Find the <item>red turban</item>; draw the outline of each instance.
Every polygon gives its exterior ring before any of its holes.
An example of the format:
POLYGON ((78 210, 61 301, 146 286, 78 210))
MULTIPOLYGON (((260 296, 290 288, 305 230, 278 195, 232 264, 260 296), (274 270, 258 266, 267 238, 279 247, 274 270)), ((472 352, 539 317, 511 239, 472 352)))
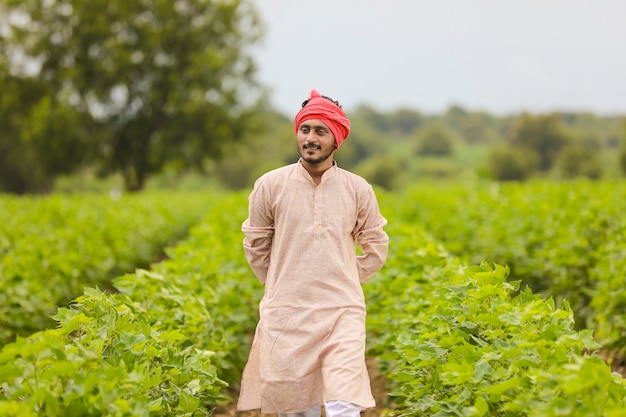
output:
POLYGON ((300 126, 304 121, 312 119, 318 119, 328 126, 335 138, 337 149, 344 140, 348 137, 350 129, 350 122, 340 107, 332 101, 323 97, 316 89, 311 90, 308 103, 298 112, 294 119, 295 131, 297 135, 300 126))

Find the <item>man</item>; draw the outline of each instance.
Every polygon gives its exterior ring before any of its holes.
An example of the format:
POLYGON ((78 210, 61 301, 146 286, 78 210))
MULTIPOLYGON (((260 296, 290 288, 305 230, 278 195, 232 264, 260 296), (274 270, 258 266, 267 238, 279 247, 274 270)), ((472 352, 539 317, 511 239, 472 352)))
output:
POLYGON ((246 257, 257 278, 265 285, 263 298, 260 303, 260 317, 248 362, 244 371, 238 405, 239 410, 261 409, 261 413, 278 413, 279 417, 319 417, 323 402, 327 417, 358 417, 361 410, 375 406, 365 361, 365 327, 366 309, 361 283, 365 283, 377 273, 386 261, 389 239, 383 228, 387 222, 380 212, 377 200, 372 188, 363 178, 339 168, 332 157, 350 132, 350 124, 339 104, 313 90, 295 117, 294 124, 300 156, 299 162, 269 172, 257 180, 249 197, 249 216, 242 225, 246 257), (357 256, 357 244, 362 254, 357 256))

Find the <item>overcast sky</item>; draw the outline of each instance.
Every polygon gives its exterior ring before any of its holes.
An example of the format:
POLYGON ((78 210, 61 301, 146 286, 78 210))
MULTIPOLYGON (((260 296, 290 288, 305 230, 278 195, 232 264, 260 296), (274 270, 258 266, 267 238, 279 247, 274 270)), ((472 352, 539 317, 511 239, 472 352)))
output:
POLYGON ((260 80, 271 89, 271 100, 278 110, 293 115, 312 87, 341 102, 347 111, 359 104, 367 104, 384 111, 405 107, 428 113, 439 113, 455 103, 469 110, 483 110, 498 114, 516 113, 520 111, 545 112, 554 110, 571 111, 588 111, 600 114, 626 114, 626 0, 305 0, 254 0, 267 29, 266 35, 256 49, 260 80))

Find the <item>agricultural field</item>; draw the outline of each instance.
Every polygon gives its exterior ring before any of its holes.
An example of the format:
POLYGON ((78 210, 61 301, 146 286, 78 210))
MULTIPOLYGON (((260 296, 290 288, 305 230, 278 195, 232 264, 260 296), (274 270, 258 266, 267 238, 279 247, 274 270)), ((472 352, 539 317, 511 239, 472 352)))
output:
POLYGON ((171 245, 178 239, 186 235, 188 228, 200 220, 211 200, 207 195, 179 193, 166 198, 164 194, 146 193, 140 195, 86 195, 58 195, 47 197, 26 197, 0 196, 0 333, 0 346, 20 335, 24 336, 55 324, 50 318, 58 306, 63 306, 83 292, 84 287, 109 288, 111 279, 126 272, 131 272, 137 267, 146 267, 161 255, 163 247, 171 245))
MULTIPOLYGON (((368 354, 386 382, 387 398, 378 406, 382 414, 408 416, 622 416, 626 407, 626 382, 621 374, 613 371, 607 357, 621 358, 625 328, 623 323, 625 227, 623 218, 624 184, 615 182, 542 183, 518 184, 471 183, 421 184, 399 193, 378 192, 391 241, 388 262, 378 276, 364 287, 368 304, 368 354)), ((246 215, 247 193, 202 195, 193 227, 182 241, 168 243, 162 261, 122 273, 109 281, 82 281, 83 292, 51 313, 55 324, 5 344, 0 351, 0 416, 209 416, 233 403, 257 318, 257 305, 263 290, 247 266, 241 245, 241 224, 246 215)), ((14 223, 16 237, 2 247, 5 254, 15 243, 32 240, 32 245, 54 247, 54 236, 36 243, 59 229, 18 234, 17 230, 30 228, 27 221, 14 223)), ((24 262, 22 276, 42 287, 48 277, 24 262)), ((88 239, 95 248, 104 245, 96 232, 88 239)), ((72 257, 75 270, 81 272, 83 256, 72 257)), ((97 215, 103 224, 115 223, 116 218, 97 215)), ((65 279, 81 281, 84 274, 78 272, 65 279)), ((19 304, 11 304, 16 317, 22 317, 19 304)), ((164 194, 159 199, 177 202, 178 197, 164 194)), ((86 226, 76 223, 79 234, 85 237, 86 226)), ((100 206, 75 203, 88 211, 100 206)), ((0 280, 6 281, 4 260, 0 280)), ((64 231, 73 234, 70 221, 64 231)))
POLYGON ((413 218, 450 252, 463 259, 465 264, 477 264, 485 259, 508 265, 511 270, 511 279, 520 281, 534 291, 554 298, 560 306, 566 302, 574 310, 577 328, 591 328, 602 344, 621 357, 626 355, 626 219, 626 184, 622 181, 593 182, 580 180, 558 183, 541 181, 525 183, 494 183, 469 185, 457 183, 422 185, 407 192, 407 199, 416 203, 397 207, 402 218, 413 218))

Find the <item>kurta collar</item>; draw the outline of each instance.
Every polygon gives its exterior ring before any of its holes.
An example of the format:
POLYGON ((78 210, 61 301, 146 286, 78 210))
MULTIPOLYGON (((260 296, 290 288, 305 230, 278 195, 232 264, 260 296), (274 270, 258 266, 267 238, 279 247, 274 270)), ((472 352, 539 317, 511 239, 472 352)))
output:
MULTIPOLYGON (((335 160, 333 160, 333 165, 327 170, 322 174, 321 183, 323 183, 329 179, 336 175, 337 169, 337 164, 335 160)), ((299 158, 297 165, 298 165, 298 170, 301 176, 312 183, 314 182, 310 174, 302 164, 302 158, 299 158)))

